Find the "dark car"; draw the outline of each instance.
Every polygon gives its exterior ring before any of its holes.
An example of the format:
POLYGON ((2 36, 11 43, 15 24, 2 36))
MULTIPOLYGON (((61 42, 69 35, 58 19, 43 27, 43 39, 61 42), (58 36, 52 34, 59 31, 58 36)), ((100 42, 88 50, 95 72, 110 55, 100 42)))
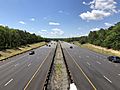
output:
POLYGON ((51 47, 51 45, 48 46, 51 47))
POLYGON ((109 55, 108 60, 113 62, 120 63, 120 57, 116 56, 110 56, 109 55))
POLYGON ((30 51, 29 54, 30 55, 32 55, 36 53, 34 51, 30 51))
POLYGON ((74 46, 70 46, 71 50, 73 47, 74 46))

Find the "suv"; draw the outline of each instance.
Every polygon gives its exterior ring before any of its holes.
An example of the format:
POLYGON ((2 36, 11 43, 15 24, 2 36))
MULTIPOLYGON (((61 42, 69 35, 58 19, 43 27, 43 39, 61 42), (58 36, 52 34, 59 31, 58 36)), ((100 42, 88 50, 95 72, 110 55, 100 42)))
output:
POLYGON ((36 53, 34 51, 30 51, 29 54, 30 55, 32 55, 36 53))
POLYGON ((120 63, 120 57, 116 56, 110 56, 109 55, 108 60, 113 62, 120 63))

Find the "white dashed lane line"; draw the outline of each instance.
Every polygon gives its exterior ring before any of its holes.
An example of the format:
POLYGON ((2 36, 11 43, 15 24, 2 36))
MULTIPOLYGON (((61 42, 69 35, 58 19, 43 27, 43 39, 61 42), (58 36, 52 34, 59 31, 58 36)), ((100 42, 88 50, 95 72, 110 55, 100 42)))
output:
POLYGON ((3 86, 7 86, 9 83, 13 81, 13 79, 11 79, 3 86))
POLYGON ((31 63, 27 65, 29 66, 28 67, 32 64, 31 63))
POLYGON ((108 82, 112 83, 112 81, 105 76, 103 76, 108 82))
POLYGON ((18 63, 14 65, 15 67, 19 65, 19 63, 18 63))
POLYGON ((87 62, 88 65, 91 65, 89 64, 91 63, 87 62))
POLYGON ((98 61, 95 61, 99 64, 102 64, 98 61))
POLYGON ((120 74, 117 75, 120 76, 120 74))

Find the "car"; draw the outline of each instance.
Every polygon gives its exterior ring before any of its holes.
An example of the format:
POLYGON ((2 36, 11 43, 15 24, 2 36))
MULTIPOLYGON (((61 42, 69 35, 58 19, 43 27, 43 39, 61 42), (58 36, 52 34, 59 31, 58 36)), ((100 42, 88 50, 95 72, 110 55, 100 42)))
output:
POLYGON ((48 46, 51 47, 51 45, 48 46))
POLYGON ((111 56, 107 57, 109 61, 116 62, 116 63, 120 63, 120 57, 116 56, 111 56))
POLYGON ((71 50, 73 47, 74 46, 70 46, 71 50))
POLYGON ((30 55, 32 55, 36 53, 34 51, 30 51, 29 54, 30 55))

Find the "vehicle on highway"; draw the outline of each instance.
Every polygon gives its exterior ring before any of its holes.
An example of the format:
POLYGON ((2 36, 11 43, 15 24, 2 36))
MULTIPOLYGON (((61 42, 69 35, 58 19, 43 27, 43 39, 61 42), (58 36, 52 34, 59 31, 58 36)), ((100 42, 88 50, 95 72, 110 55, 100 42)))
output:
POLYGON ((71 50, 73 47, 74 46, 70 46, 71 50))
POLYGON ((51 47, 51 45, 48 46, 51 47))
POLYGON ((32 55, 36 53, 34 51, 30 51, 29 54, 30 55, 32 55))
POLYGON ((116 56, 110 56, 109 55, 108 60, 113 62, 120 63, 120 57, 116 56))

